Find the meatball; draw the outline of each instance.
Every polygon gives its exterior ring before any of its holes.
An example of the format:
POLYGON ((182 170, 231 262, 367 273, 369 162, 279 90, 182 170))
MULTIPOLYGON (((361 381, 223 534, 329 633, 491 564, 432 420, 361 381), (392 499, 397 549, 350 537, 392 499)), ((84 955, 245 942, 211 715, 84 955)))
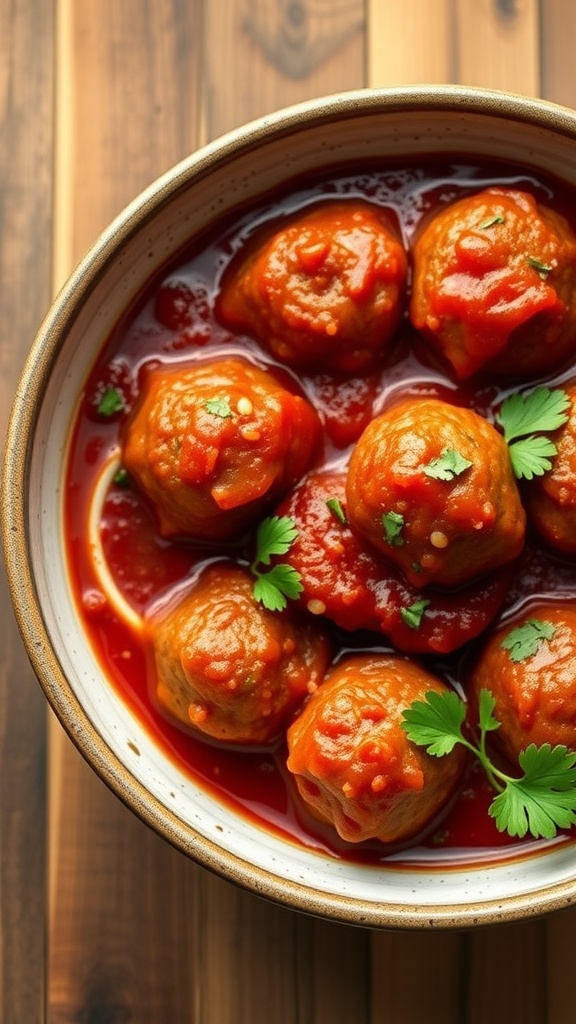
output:
POLYGON ((444 692, 446 685, 414 661, 395 655, 365 655, 350 655, 334 667, 288 730, 288 769, 293 773, 300 796, 316 818, 332 825, 343 839, 354 843, 372 839, 395 844, 411 840, 432 828, 447 808, 461 781, 465 761, 461 747, 446 757, 435 758, 410 742, 401 726, 403 712, 416 700, 422 700, 429 691, 444 692))
POLYGON ((479 414, 434 398, 400 403, 374 419, 364 431, 351 454, 346 487, 347 509, 351 526, 401 570, 408 582, 419 589, 427 585, 450 586, 461 584, 513 561, 524 547, 525 515, 511 466, 506 443, 496 429, 479 414))
POLYGON ((444 356, 459 378, 467 378, 483 368, 505 375, 542 373, 560 364, 576 351, 576 238, 564 217, 537 203, 532 195, 518 190, 494 187, 460 200, 440 211, 424 226, 413 244, 414 273, 410 309, 410 320, 444 356))
POLYGON ((501 608, 510 584, 512 573, 507 567, 470 584, 448 591, 430 588, 419 592, 404 580, 400 572, 351 529, 346 517, 345 474, 339 471, 311 472, 278 507, 278 514, 291 518, 298 532, 298 536, 282 559, 299 573, 302 590, 299 602, 309 613, 324 616, 346 631, 371 630, 383 634, 400 650, 412 653, 450 653, 484 630, 501 608))
POLYGON ((147 623, 155 668, 154 679, 156 698, 161 708, 182 723, 204 735, 227 743, 261 745, 276 739, 304 698, 315 690, 327 668, 330 652, 325 634, 317 625, 296 617, 290 612, 275 613, 268 611, 253 599, 253 579, 248 571, 233 563, 219 562, 205 569, 192 589, 162 616, 151 616, 147 623))
POLYGON ((568 554, 576 554, 576 384, 563 388, 570 400, 567 422, 551 435, 557 449, 557 454, 553 457, 552 468, 542 476, 533 478, 526 486, 525 499, 529 519, 545 542, 555 549, 568 554))
POLYGON ((287 390, 273 375, 241 359, 232 358, 214 362, 199 362, 191 366, 152 369, 147 374, 140 398, 123 432, 122 460, 130 476, 149 498, 156 513, 162 536, 187 535, 204 540, 224 540, 234 538, 301 477, 317 450, 321 434, 320 420, 306 399, 287 390))
POLYGON ((511 761, 516 762, 520 752, 530 744, 563 744, 576 750, 576 605, 535 604, 520 616, 493 632, 483 649, 471 673, 469 684, 471 707, 475 708, 481 688, 490 691, 496 700, 494 714, 501 724, 499 729, 490 734, 493 742, 511 761))
POLYGON ((385 210, 365 202, 345 200, 326 203, 291 218, 251 246, 225 278, 219 301, 220 316, 228 325, 251 331, 282 362, 291 366, 313 366, 317 369, 354 371, 366 368, 373 364, 392 338, 402 315, 407 276, 407 256, 390 216, 385 210))

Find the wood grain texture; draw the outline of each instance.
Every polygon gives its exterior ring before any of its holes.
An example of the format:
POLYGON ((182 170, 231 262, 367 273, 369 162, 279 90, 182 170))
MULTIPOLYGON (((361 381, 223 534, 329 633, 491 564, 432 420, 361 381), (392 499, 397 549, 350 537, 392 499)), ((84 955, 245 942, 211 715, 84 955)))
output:
POLYGON ((322 95, 363 87, 365 83, 364 58, 365 34, 363 5, 357 0, 302 0, 297 4, 288 5, 282 1, 226 0, 226 17, 221 4, 207 3, 204 9, 204 67, 206 123, 205 130, 208 138, 214 138, 231 129, 276 109, 322 95), (293 38, 292 68, 306 68, 306 74, 290 74, 289 49, 285 41, 289 20, 285 12, 288 6, 301 9, 306 30, 293 38))
POLYGON ((453 43, 455 79, 458 83, 510 91, 536 97, 540 93, 539 32, 539 17, 540 5, 537 0, 455 0, 454 13, 453 43))
POLYGON ((368 0, 368 84, 372 87, 382 87, 424 83, 448 83, 456 80, 451 41, 453 27, 451 0, 405 0, 400 4, 383 2, 379 0, 368 0))
MULTIPOLYGON (((576 103, 569 48, 576 17, 562 0, 405 0, 401 5, 382 0, 203 0, 34 0, 22 5, 0 0, 0 110, 12 148, 0 150, 0 336, 17 340, 1 347, 3 395, 7 395, 49 295, 52 125, 52 67, 57 66, 57 172, 54 281, 59 284, 105 224, 149 182, 203 141, 281 106, 343 89, 428 81, 457 81, 544 95, 561 102, 576 103), (53 7, 57 14, 58 44, 54 61, 53 7)), ((558 1023, 572 1019, 571 951, 576 935, 576 912, 568 911, 545 920, 467 933, 378 933, 305 917, 245 893, 188 861, 146 828, 104 787, 52 719, 50 729, 50 880, 47 1006, 48 1024, 160 1024, 396 1024, 558 1023)), ((4 657, 0 677, 0 1018, 3 1024, 32 1024, 42 1019, 43 965, 44 710, 43 699, 28 667, 9 614, 2 615, 4 657)))
MULTIPOLYGON (((0 436, 4 438, 9 410, 20 369, 50 299, 51 267, 53 115, 52 98, 54 55, 52 0, 31 0, 26 5, 0 0, 0 436)), ((0 581, 0 870, 0 1020, 5 1024, 36 1023, 44 1018, 45 956, 44 928, 45 886, 45 700, 30 668, 11 609, 3 572, 0 581)))

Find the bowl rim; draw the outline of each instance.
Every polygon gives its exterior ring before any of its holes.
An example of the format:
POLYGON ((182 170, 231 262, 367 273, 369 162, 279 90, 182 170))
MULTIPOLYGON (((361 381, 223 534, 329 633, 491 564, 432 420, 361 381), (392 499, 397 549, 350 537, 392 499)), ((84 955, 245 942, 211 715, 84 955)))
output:
POLYGON ((322 97, 293 105, 254 120, 201 147, 160 176, 127 205, 92 244, 55 297, 33 341, 18 382, 7 427, 1 481, 1 526, 7 578, 14 612, 29 659, 50 706, 71 740, 102 781, 144 822, 175 847, 211 871, 253 893, 296 910, 359 926, 409 929, 470 927, 536 916, 567 907, 576 900, 576 878, 502 900, 413 906, 384 903, 372 904, 359 898, 317 891, 300 882, 276 876, 225 850, 184 823, 137 780, 97 731, 69 685, 51 644, 27 558, 28 524, 26 495, 31 441, 23 446, 20 439, 34 436, 38 403, 32 399, 40 394, 58 354, 61 340, 74 320, 84 300, 103 275, 110 257, 147 223, 148 219, 195 179, 204 177, 234 154, 249 152, 273 134, 277 139, 303 127, 310 128, 372 112, 453 111, 512 119, 576 139, 576 113, 551 102, 498 91, 458 85, 416 85, 390 88, 358 90, 322 97))

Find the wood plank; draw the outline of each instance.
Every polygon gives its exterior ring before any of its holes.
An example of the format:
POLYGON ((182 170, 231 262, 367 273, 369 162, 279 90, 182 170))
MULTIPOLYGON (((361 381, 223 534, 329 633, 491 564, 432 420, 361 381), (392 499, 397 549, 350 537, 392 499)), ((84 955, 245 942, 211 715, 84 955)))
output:
POLYGON ((463 84, 510 91, 530 96, 538 96, 540 91, 539 56, 539 0, 473 0, 456 0, 454 11, 454 55, 455 81, 463 84))
MULTIPOLYGON (((0 148, 0 432, 4 438, 8 414, 21 366, 51 296, 51 224, 53 119, 51 102, 53 78, 54 38, 52 0, 35 0, 17 5, 9 0, 0 0, 0 122, 3 144, 0 148)), ((6 1024, 44 1020, 44 903, 46 704, 23 647, 10 605, 4 574, 0 582, 0 818, 0 1019, 6 1024)))
POLYGON ((576 36, 576 6, 568 0, 546 0, 546 4, 541 4, 541 95, 548 100, 571 107, 576 107, 576 81, 573 68, 574 54, 574 40, 576 36))
POLYGON ((546 934, 546 961, 547 977, 546 1024, 563 1024, 572 1019, 574 1012, 574 999, 573 952, 576 939, 576 910, 571 909, 549 916, 545 922, 546 934))
POLYGON ((364 62, 364 6, 362 0, 318 0, 296 3, 281 2, 272 4, 267 0, 226 0, 226 14, 223 3, 205 5, 205 31, 206 135, 212 138, 273 110, 318 96, 362 87, 365 83, 364 62))
POLYGON ((452 0, 405 0, 400 4, 383 2, 379 0, 368 0, 368 84, 375 88, 423 83, 446 83, 454 81, 451 40, 452 25, 451 20, 452 0))
MULTIPOLYGON (((194 1019, 194 895, 203 872, 146 828, 105 788, 54 723, 50 735, 50 767, 51 897, 48 1001, 50 1022, 90 1020, 187 1021, 194 1019)), ((199 12, 196 4, 176 9, 169 0, 158 2, 101 0, 97 5, 63 0, 58 5, 58 155, 57 228, 55 238, 55 282, 59 284, 101 229, 142 188, 197 145, 199 97, 199 12)))
POLYGON ((469 934, 467 942, 467 980, 464 1003, 465 1024, 492 1024, 496 1018, 510 1024, 541 1024, 548 1019, 546 1015, 546 927, 543 919, 515 924, 503 925, 469 934))
POLYGON ((457 932, 394 933, 383 932, 372 935, 372 955, 371 1024, 422 1024, 468 1024, 468 1019, 462 1016, 461 998, 466 979, 464 971, 466 965, 462 955, 463 939, 457 932))

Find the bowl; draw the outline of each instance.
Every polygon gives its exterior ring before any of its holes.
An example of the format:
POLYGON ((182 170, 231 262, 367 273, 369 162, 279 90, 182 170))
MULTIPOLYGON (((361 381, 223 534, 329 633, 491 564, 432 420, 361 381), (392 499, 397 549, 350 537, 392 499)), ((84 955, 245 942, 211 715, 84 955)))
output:
POLYGON ((16 393, 8 431, 3 477, 2 520, 7 570, 13 604, 28 654, 50 706, 91 767, 133 812, 183 853, 241 887, 291 908, 356 925, 406 929, 468 927, 528 917, 568 906, 576 897, 576 861, 573 841, 567 837, 488 857, 464 857, 449 863, 407 863, 397 856, 366 863, 305 845, 243 813, 186 772, 108 680, 90 642, 73 597, 65 542, 63 481, 72 424, 86 379, 106 338, 152 279, 196 237, 294 179, 353 165, 428 159, 432 155, 450 164, 465 156, 514 166, 527 165, 539 174, 576 182, 576 113, 545 102, 471 88, 431 86, 355 92, 316 100, 267 116, 210 144, 174 167, 132 202, 93 245, 53 303, 32 346, 16 393))

